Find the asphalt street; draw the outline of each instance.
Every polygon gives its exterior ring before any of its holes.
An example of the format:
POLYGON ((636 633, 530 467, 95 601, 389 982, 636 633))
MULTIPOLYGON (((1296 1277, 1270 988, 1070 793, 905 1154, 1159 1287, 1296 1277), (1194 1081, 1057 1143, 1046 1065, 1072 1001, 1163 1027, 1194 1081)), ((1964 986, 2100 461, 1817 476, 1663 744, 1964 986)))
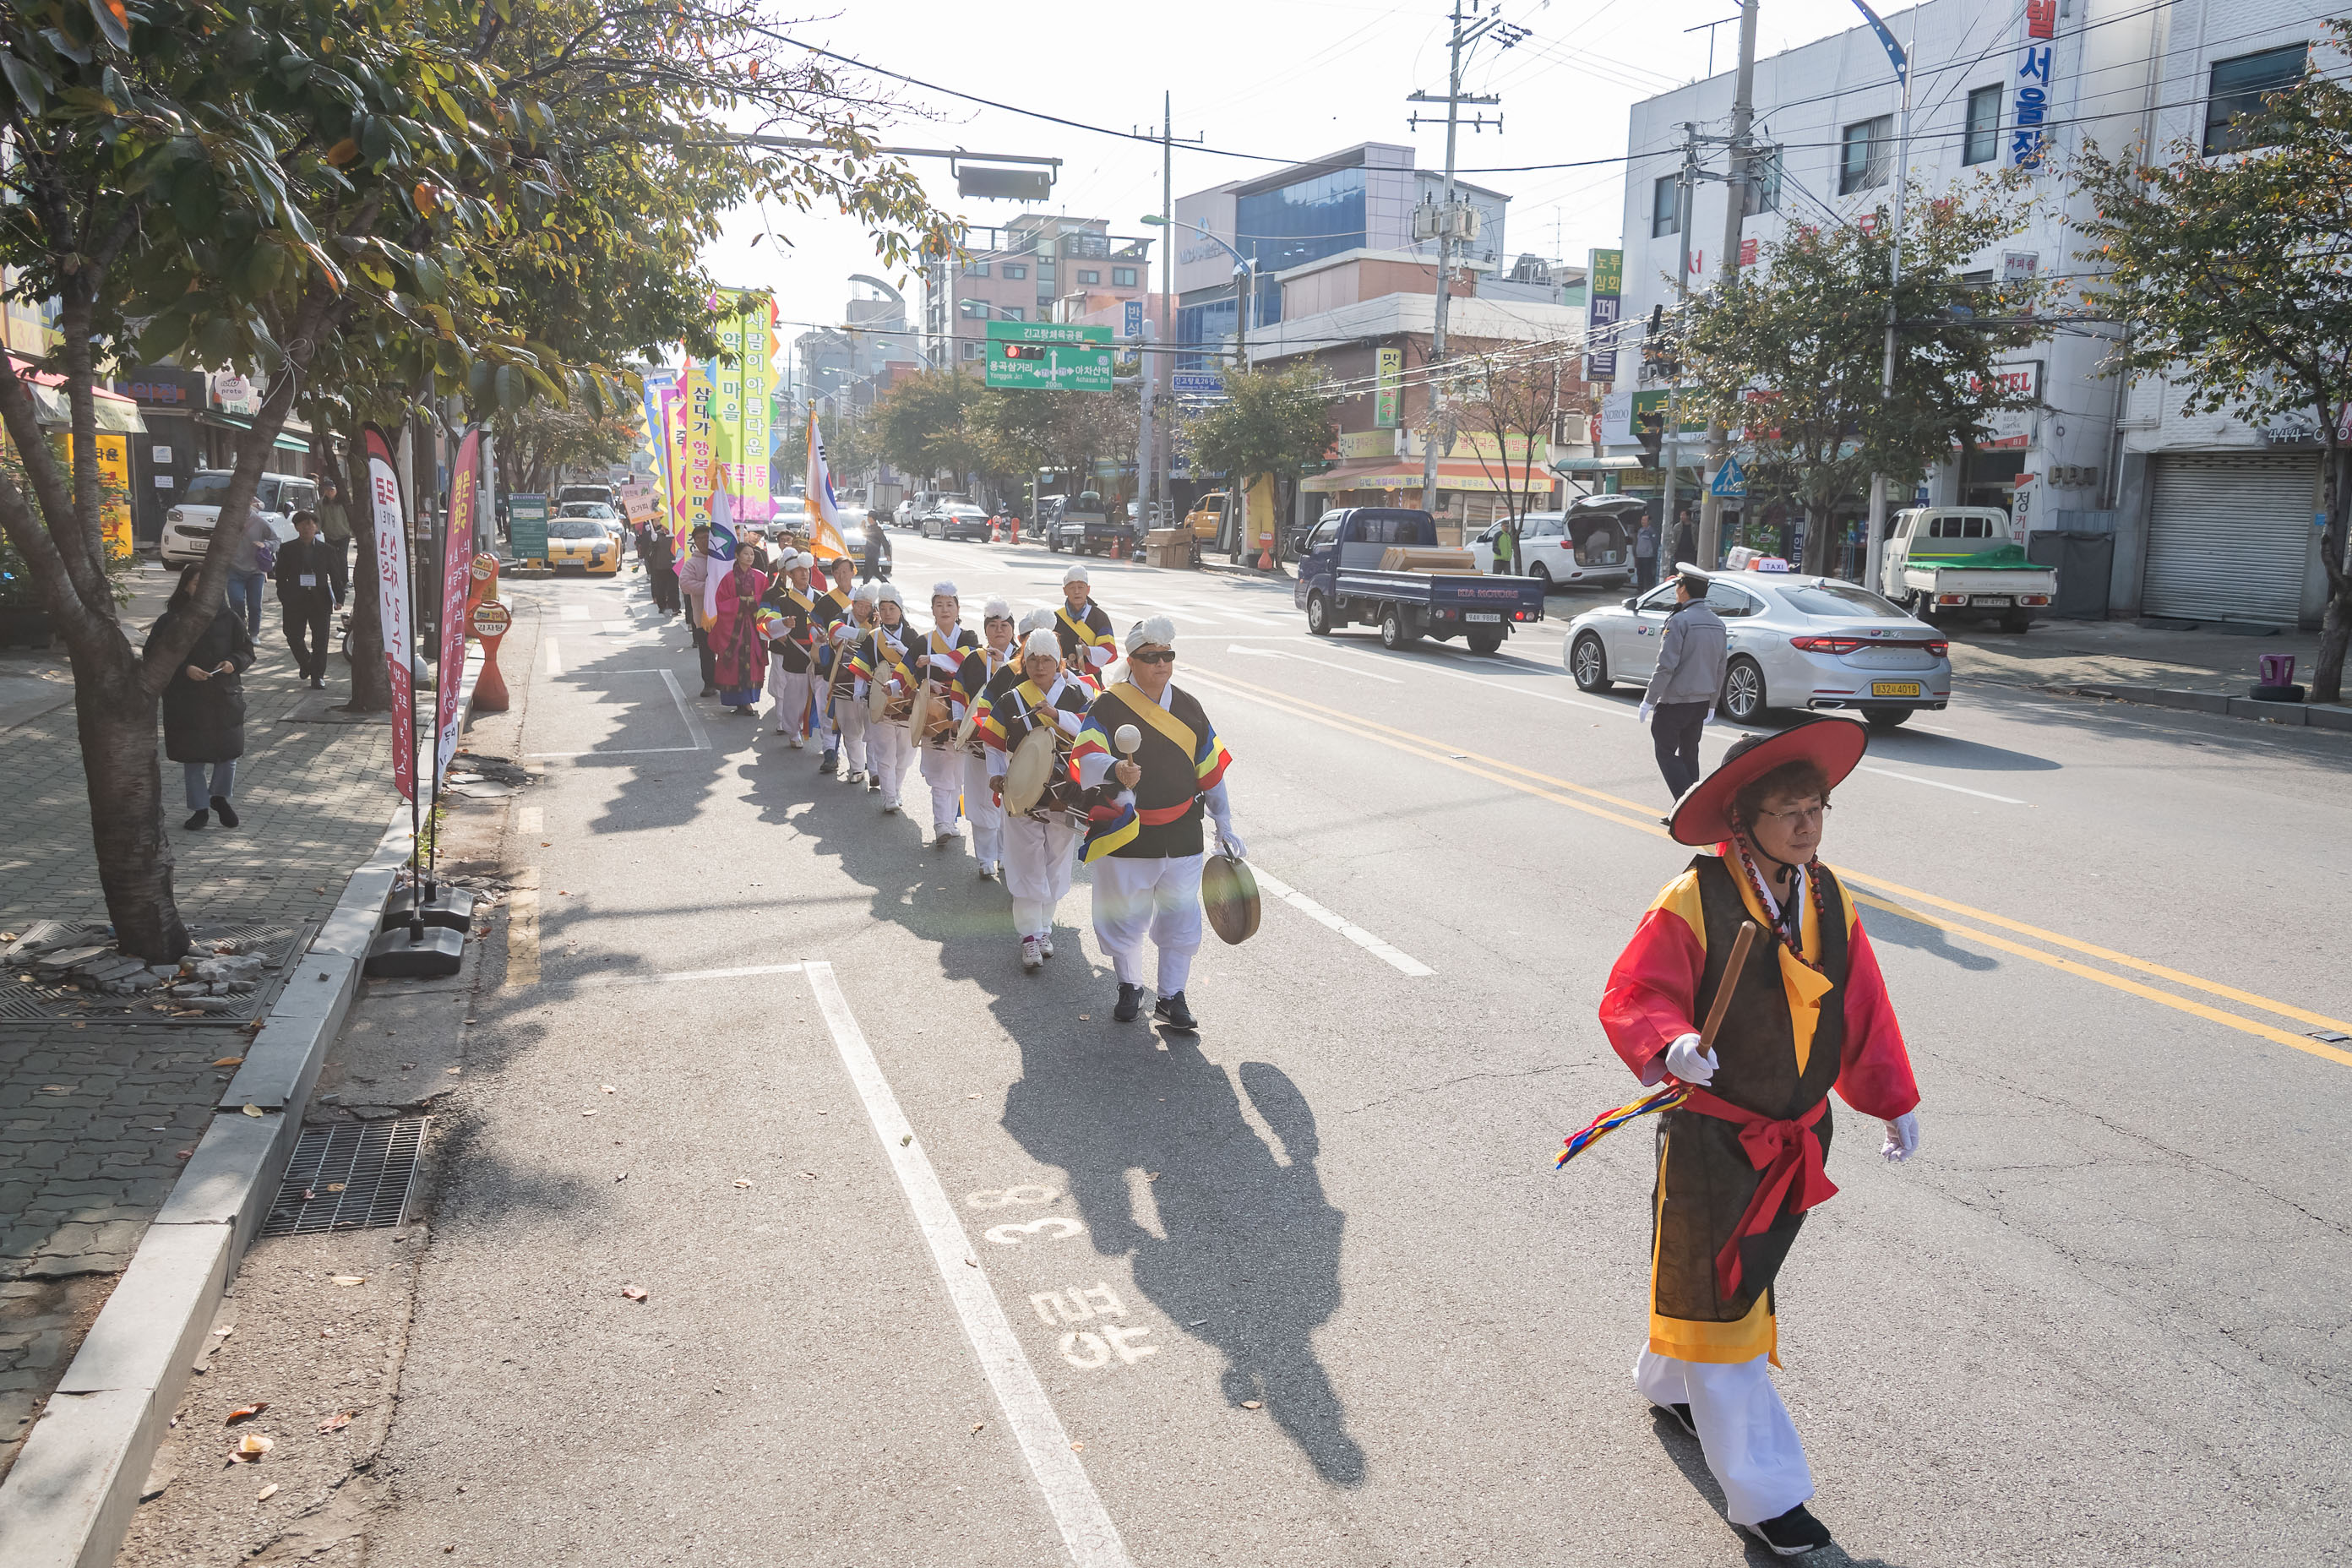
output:
MULTIPOLYGON (((1629 693, 1580 694, 1559 658, 1572 595, 1496 657, 1308 636, 1283 583, 1095 563, 1096 595, 1117 624, 1164 611, 1180 626, 1178 672, 1230 746, 1236 820, 1270 896, 1253 941, 1204 948, 1190 985, 1197 1037, 1117 1023, 1082 869, 1041 974, 1020 970, 1003 889, 927 838, 920 784, 895 818, 757 722, 702 702, 684 634, 653 616, 639 579, 516 585, 508 597, 538 621, 522 746, 548 774, 510 813, 509 860, 519 879, 498 988, 481 997, 435 1192, 373 1562, 1245 1565, 1764 1562, 1727 1523, 1695 1444, 1650 1417, 1629 1376, 1645 1331, 1650 1143, 1641 1130, 1554 1173, 1562 1134, 1636 1092, 1594 1021, 1602 978, 1647 903, 1689 858, 1657 826, 1666 800, 1629 693)), ((1920 1157, 1884 1165, 1875 1125, 1841 1110, 1832 1179, 1780 1283, 1783 1390, 1815 1468, 1818 1513, 1853 1562, 1895 1565, 2347 1562, 2352 1521, 2338 1459, 2352 1434, 2352 1188, 2341 1154, 2352 1055, 2352 984, 2334 954, 2352 738, 2069 700, 1961 680, 1950 710, 1874 739, 1864 771, 1839 790, 1823 852, 1861 894, 1924 1089, 1920 1157)), ((896 534, 898 577, 918 615, 936 577, 957 581, 970 626, 991 593, 1025 609, 1057 597, 1062 557, 896 534)))

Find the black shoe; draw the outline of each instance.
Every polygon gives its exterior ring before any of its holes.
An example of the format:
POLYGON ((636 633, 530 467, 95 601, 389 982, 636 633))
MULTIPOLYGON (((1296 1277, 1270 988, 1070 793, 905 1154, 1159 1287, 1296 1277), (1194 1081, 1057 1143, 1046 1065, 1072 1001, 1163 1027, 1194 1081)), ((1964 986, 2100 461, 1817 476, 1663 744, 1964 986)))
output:
POLYGON ((718 694, 716 688, 705 685, 698 693, 698 698, 707 699, 714 697, 718 694))
POLYGON ((210 801, 212 812, 217 816, 224 827, 236 828, 240 825, 240 819, 229 800, 224 797, 213 796, 210 801))
POLYGON ((310 687, 314 689, 324 689, 325 684, 322 675, 313 675, 310 679, 310 687))
POLYGON ((1123 1023, 1136 1021, 1145 992, 1145 987, 1120 983, 1118 998, 1113 1012, 1113 1020, 1123 1023))
POLYGON ((1759 1536, 1775 1554, 1785 1557, 1801 1556, 1832 1543, 1832 1534, 1801 1503, 1778 1517, 1747 1527, 1759 1536))
POLYGON ((1653 1415, 1664 1416, 1675 1424, 1688 1436, 1695 1439, 1698 1436, 1689 1405, 1685 1403, 1676 1403, 1670 1405, 1652 1405, 1653 1415))
POLYGON ((830 774, 835 773, 838 764, 837 751, 828 749, 821 756, 818 771, 819 774, 830 774))
POLYGON ((1190 1011, 1183 992, 1180 992, 1171 996, 1158 998, 1155 1005, 1155 1018, 1174 1029, 1184 1031, 1192 1031, 1197 1028, 1196 1020, 1190 1011))
POLYGON ((193 813, 183 824, 184 830, 199 830, 206 827, 209 818, 209 812, 205 810, 199 810, 193 813))
POLYGON ((878 774, 869 773, 866 778, 866 786, 870 793, 878 793, 881 788, 878 774))

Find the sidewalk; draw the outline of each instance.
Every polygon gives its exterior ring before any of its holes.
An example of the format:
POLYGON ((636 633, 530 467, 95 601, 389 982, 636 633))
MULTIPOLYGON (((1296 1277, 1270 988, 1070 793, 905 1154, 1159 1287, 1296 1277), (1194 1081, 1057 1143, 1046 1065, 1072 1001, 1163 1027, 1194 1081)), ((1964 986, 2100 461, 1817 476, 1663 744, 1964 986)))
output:
POLYGON ((2122 620, 2098 621, 2048 620, 2020 636, 1983 625, 1950 627, 1952 665, 1959 677, 2060 692, 2352 731, 2352 707, 2251 701, 2265 655, 2288 655, 2295 660, 2294 683, 2309 687, 2316 672, 2318 634, 2289 630, 2267 636, 2160 628, 2122 620))
MULTIPOLYGON (((206 1127, 229 1071, 212 1063, 240 1052, 247 1035, 231 1028, 0 1023, 0 1476, 12 1465, 18 1447, 206 1127)), ((322 710, 349 695, 342 666, 331 668, 331 693, 304 692, 271 606, 247 686, 248 720, 237 789, 241 827, 172 833, 179 907, 187 921, 297 923, 328 914, 352 868, 376 849, 392 804, 390 721, 382 715, 353 722, 322 710)), ((0 730, 0 797, 11 802, 12 834, 0 850, 0 931, 19 931, 39 918, 102 922, 107 917, 90 850, 89 805, 70 700, 0 730)), ((12 653, 0 665, 14 691, 62 678, 63 658, 12 653)), ((160 610, 167 577, 149 565, 125 623, 135 642, 160 610)), ((180 819, 178 769, 164 763, 167 817, 180 819)))

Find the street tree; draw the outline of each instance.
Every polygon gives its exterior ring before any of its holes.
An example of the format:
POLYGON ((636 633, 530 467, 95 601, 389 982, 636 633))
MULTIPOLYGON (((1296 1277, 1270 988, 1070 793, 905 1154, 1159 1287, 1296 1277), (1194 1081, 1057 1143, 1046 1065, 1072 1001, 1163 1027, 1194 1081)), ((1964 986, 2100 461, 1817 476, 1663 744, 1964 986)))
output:
POLYGON ((1052 469, 1076 479, 1073 490, 1094 489, 1096 474, 1105 459, 1124 458, 1135 451, 1139 437, 1139 409, 1133 400, 1105 393, 1013 388, 987 390, 978 407, 988 454, 986 471, 1001 485, 1023 485, 1038 470, 1052 469))
MULTIPOLYGON (((2252 424, 2302 428, 2321 449, 2321 556, 2328 588, 2312 694, 2315 701, 2340 701, 2347 649, 2352 646, 2352 574, 2347 570, 2347 501, 2352 501, 2352 448, 2345 416, 2352 395, 2352 88, 2313 66, 2296 85, 2269 97, 2234 132, 2232 152, 2209 158, 2196 142, 2177 142, 2161 159, 2140 146, 2110 155, 2086 146, 2070 174, 2091 200, 2080 258, 2096 270, 2088 298, 2130 325, 2108 363, 2112 374, 2158 374, 2187 392, 2189 413, 2231 413, 2252 424)), ((2328 23, 2338 50, 2352 46, 2352 21, 2328 23)))
POLYGON ((1280 483, 1297 483, 1307 464, 1324 461, 1338 442, 1337 401, 1319 369, 1302 363, 1280 370, 1226 371, 1224 382, 1225 399, 1182 417, 1178 435, 1196 474, 1227 474, 1236 498, 1244 497, 1261 477, 1280 483))
POLYGON ((902 382, 876 402, 867 419, 871 449, 900 469, 927 482, 944 471, 959 485, 966 474, 988 470, 992 460, 991 437, 980 416, 980 405, 986 390, 981 379, 951 367, 947 370, 928 370, 902 382))
MULTIPOLYGON (((668 279, 672 300, 695 297, 677 275, 691 227, 650 248, 625 211, 604 225, 593 246, 555 222, 590 158, 652 139, 653 159, 730 145, 714 129, 721 107, 747 100, 818 145, 758 163, 750 188, 805 208, 828 200, 866 220, 900 258, 917 255, 944 231, 905 165, 881 156, 849 92, 805 61, 772 69, 779 46, 751 8, 583 6, 532 58, 551 66, 520 88, 499 48, 510 15, 546 16, 557 5, 473 7, 445 0, 269 0, 236 7, 206 0, 93 1, 0 14, 9 142, 0 246, 12 299, 56 301, 57 347, 30 366, 0 360, 0 414, 16 461, 0 469, 0 527, 24 560, 71 658, 99 877, 122 949, 154 962, 177 958, 188 942, 173 893, 155 739, 156 705, 202 619, 134 650, 106 581, 92 390, 110 373, 151 358, 254 372, 265 387, 258 416, 235 444, 234 470, 195 595, 200 612, 216 608, 267 455, 298 402, 320 429, 406 410, 424 394, 462 395, 475 409, 514 408, 532 396, 608 405, 619 390, 593 345, 564 345, 527 331, 527 230, 550 265, 572 266, 572 249, 638 257, 639 276, 668 279), (45 442, 29 376, 55 378, 71 415, 63 460, 45 442), (600 92, 653 111, 598 125, 600 92)), ((373 547, 363 481, 352 490, 364 582, 373 547)), ((612 283, 582 270, 580 297, 604 310, 612 283)))
POLYGON ((1458 393, 1448 399, 1441 417, 1451 421, 1452 434, 1473 433, 1472 451, 1490 484, 1502 495, 1514 533, 1528 510, 1537 474, 1543 473, 1548 493, 1550 476, 1540 457, 1562 412, 1590 412, 1591 404, 1575 373, 1576 356, 1565 353, 1531 354, 1527 347, 1495 346, 1448 364, 1447 371, 1457 378, 1458 393))
POLYGON ((1885 473, 1898 492, 1984 431, 1997 412, 2030 405, 2031 395, 2005 386, 1998 373, 2004 356, 2032 344, 2047 330, 2032 314, 2048 295, 2047 286, 2032 280, 1969 284, 1959 279, 1975 257, 2018 230, 2023 211, 2010 182, 1993 179, 1966 198, 1906 201, 1901 281, 1894 292, 1899 331, 1892 396, 1880 395, 1895 226, 1884 206, 1864 224, 1799 229, 1762 248, 1756 266, 1742 268, 1735 286, 1693 298, 1680 323, 1643 350, 1693 390, 1684 416, 1721 419, 1750 458, 1802 510, 1808 522, 1801 570, 1822 574, 1830 566, 1832 513, 1864 495, 1873 472, 1885 473))

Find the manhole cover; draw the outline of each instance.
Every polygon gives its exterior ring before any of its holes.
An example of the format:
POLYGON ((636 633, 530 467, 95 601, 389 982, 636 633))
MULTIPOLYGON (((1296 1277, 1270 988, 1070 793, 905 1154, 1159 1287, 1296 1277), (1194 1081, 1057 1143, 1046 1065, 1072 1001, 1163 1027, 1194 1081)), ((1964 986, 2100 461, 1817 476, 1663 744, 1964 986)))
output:
MULTIPOLYGON (((240 1026, 265 1016, 294 970, 293 960, 307 949, 319 923, 308 921, 296 923, 250 922, 200 922, 189 926, 194 954, 202 956, 215 943, 234 940, 239 952, 262 958, 266 968, 257 984, 226 995, 187 999, 169 997, 152 991, 117 994, 83 990, 69 984, 17 978, 35 972, 30 963, 0 973, 0 1027, 102 1020, 111 1025, 240 1026)), ((111 928, 97 925, 69 928, 93 946, 112 950, 111 928)))
POLYGON ((429 1116, 366 1122, 342 1122, 304 1129, 260 1235, 271 1237, 394 1226, 404 1219, 429 1116))

